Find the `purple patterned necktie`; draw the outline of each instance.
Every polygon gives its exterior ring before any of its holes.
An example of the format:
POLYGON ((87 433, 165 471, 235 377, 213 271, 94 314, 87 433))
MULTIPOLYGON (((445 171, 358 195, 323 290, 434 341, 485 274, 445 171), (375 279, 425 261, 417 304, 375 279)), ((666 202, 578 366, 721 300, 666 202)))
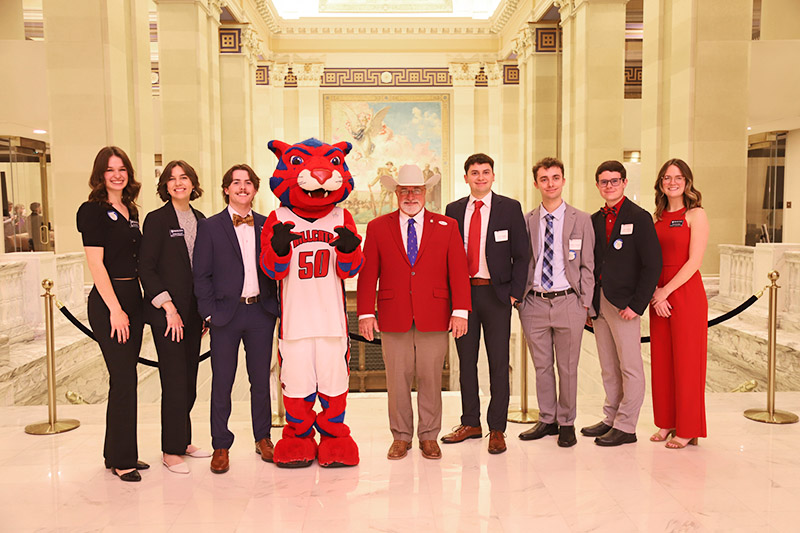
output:
POLYGON ((543 261, 542 274, 541 279, 543 288, 549 290, 553 285, 553 260, 554 252, 553 247, 554 241, 553 222, 554 216, 548 213, 545 217, 547 223, 545 230, 543 261))
POLYGON ((414 265, 417 257, 418 249, 417 235, 415 227, 415 220, 411 217, 408 222, 407 237, 407 253, 409 261, 412 266, 414 265))

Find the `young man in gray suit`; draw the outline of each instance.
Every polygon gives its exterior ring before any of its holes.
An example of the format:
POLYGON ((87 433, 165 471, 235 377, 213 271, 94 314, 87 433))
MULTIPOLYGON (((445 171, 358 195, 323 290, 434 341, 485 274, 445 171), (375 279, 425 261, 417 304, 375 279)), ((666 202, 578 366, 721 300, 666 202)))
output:
POLYGON ((533 166, 534 185, 542 195, 542 204, 524 217, 531 246, 531 255, 524 298, 518 305, 522 328, 530 349, 536 373, 536 386, 540 417, 535 426, 519 435, 521 440, 535 440, 550 435, 558 435, 557 444, 561 447, 570 447, 576 444, 574 421, 576 416, 577 372, 583 328, 591 309, 594 287, 594 232, 589 214, 568 205, 561 197, 565 182, 563 162, 555 158, 544 158, 533 166), (558 370, 558 392, 556 388, 554 360, 558 370))

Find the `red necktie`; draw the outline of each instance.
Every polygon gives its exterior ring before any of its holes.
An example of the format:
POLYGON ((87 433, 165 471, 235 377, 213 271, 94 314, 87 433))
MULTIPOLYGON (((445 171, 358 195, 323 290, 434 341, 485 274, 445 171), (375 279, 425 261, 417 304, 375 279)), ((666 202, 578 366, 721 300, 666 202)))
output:
POLYGON ((478 273, 479 267, 479 261, 481 234, 481 215, 480 211, 484 203, 477 199, 474 204, 474 210, 470 221, 468 237, 467 254, 469 275, 473 277, 478 273))

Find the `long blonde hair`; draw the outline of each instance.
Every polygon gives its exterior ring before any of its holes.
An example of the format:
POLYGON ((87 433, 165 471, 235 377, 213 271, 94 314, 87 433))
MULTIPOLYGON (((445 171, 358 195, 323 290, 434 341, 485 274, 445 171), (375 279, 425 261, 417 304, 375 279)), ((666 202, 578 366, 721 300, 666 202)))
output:
POLYGON ((663 212, 668 206, 668 199, 662 188, 662 179, 669 167, 674 165, 679 169, 685 180, 685 187, 683 195, 683 203, 687 210, 697 207, 702 207, 702 194, 693 186, 693 174, 688 164, 684 161, 675 157, 665 162, 659 171, 654 187, 655 191, 655 215, 656 219, 660 219, 663 212))

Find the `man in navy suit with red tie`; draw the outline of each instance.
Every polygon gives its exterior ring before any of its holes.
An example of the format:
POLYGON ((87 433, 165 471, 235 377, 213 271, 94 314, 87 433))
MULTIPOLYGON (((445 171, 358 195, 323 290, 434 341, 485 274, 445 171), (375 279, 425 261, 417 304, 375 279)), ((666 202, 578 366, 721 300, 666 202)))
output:
POLYGON ((210 322, 212 358, 211 426, 213 453, 210 470, 215 473, 226 473, 229 468, 229 449, 233 443, 234 435, 228 428, 231 406, 231 393, 235 377, 240 341, 244 344, 251 395, 251 416, 256 450, 264 461, 272 462, 273 445, 270 439, 271 416, 269 384, 273 334, 278 313, 277 292, 275 282, 267 277, 258 266, 261 231, 266 218, 252 210, 252 203, 259 186, 259 178, 247 164, 234 165, 225 174, 222 182, 223 196, 228 208, 210 218, 199 221, 193 259, 194 286, 200 315, 210 322))
POLYGON ((507 449, 504 437, 507 421, 509 398, 509 343, 512 305, 524 296, 529 257, 529 246, 524 219, 519 201, 492 192, 491 188, 495 178, 492 158, 482 152, 470 156, 465 163, 465 182, 470 186, 470 195, 449 204, 446 209, 446 215, 456 220, 466 248, 471 287, 472 311, 469 316, 467 333, 456 341, 460 364, 460 378, 462 405, 461 424, 440 439, 445 443, 455 443, 482 436, 477 366, 481 332, 482 328, 488 358, 491 398, 487 413, 489 432, 488 452, 492 454, 503 453, 507 449))

